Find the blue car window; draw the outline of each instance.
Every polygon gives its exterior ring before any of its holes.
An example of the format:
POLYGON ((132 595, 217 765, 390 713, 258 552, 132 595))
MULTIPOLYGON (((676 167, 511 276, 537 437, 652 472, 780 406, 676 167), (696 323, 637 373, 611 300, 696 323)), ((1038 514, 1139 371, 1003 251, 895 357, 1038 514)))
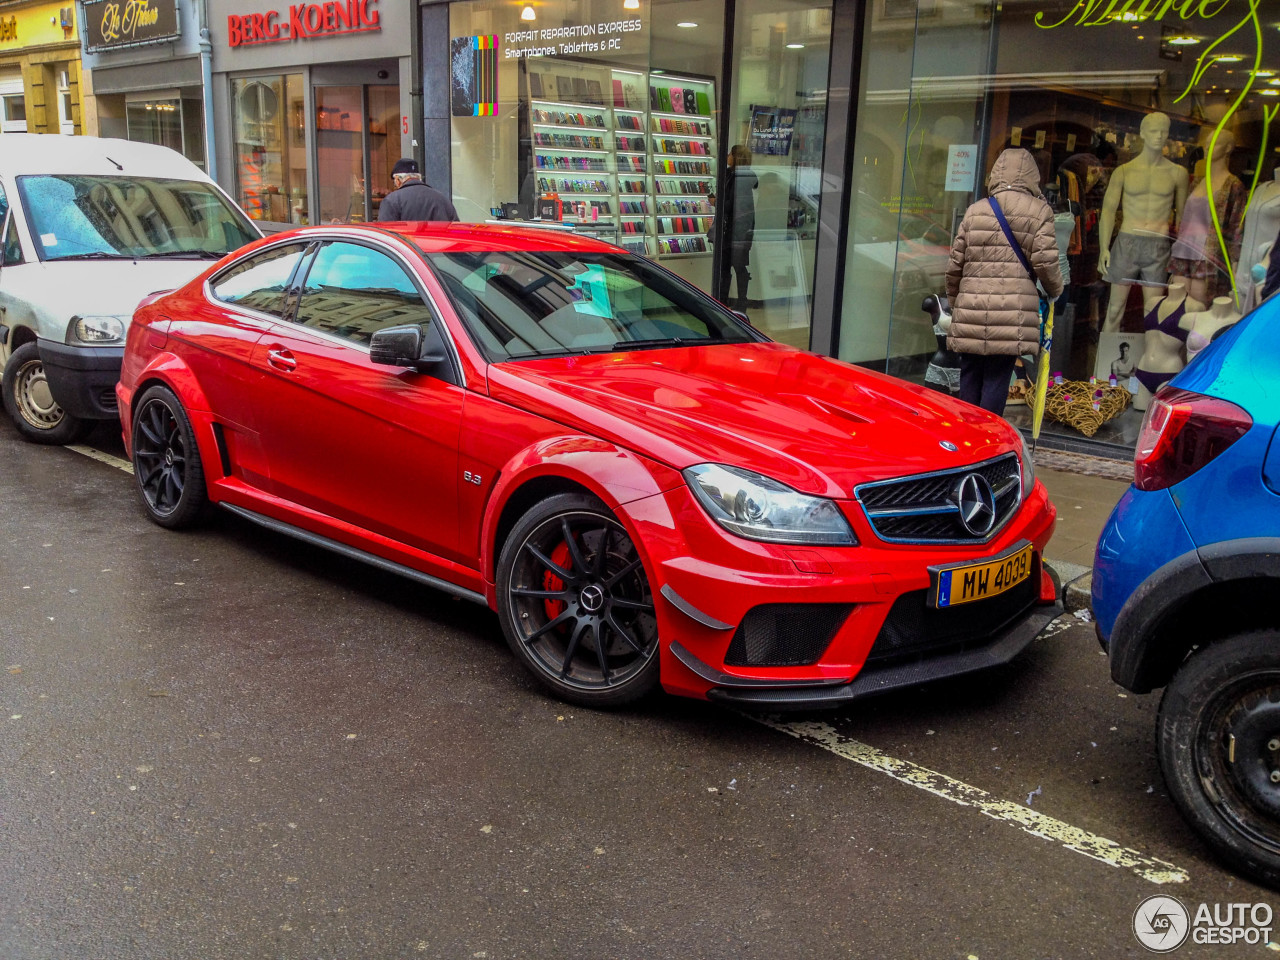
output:
POLYGON ((334 241, 321 248, 308 272, 294 319, 297 323, 365 345, 369 343, 374 332, 389 327, 407 324, 425 324, 431 322, 431 313, 413 281, 399 264, 386 254, 362 245, 334 241))

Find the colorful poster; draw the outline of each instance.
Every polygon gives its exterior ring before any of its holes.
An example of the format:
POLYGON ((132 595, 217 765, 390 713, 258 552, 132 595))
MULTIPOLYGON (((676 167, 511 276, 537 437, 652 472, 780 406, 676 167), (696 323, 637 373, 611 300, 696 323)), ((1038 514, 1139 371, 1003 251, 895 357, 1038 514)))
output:
POLYGON ((751 105, 751 127, 749 147, 753 153, 774 156, 784 156, 789 155, 797 110, 771 106, 751 105))
POLYGON ((451 38, 451 112, 453 116, 491 116, 496 114, 498 99, 498 39, 496 34, 451 38))

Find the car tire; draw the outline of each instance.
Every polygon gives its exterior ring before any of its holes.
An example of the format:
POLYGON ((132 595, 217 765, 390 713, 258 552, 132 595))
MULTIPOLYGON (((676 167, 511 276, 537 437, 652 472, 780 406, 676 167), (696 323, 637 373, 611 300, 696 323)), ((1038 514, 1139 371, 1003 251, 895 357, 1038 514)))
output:
POLYGON ((201 520, 209 503, 201 457, 190 421, 175 394, 166 386, 156 385, 144 391, 134 404, 131 448, 136 486, 145 512, 149 519, 161 526, 172 529, 188 527, 201 520))
POLYGON ((13 350, 0 377, 4 407, 20 434, 28 441, 50 445, 63 445, 78 442, 92 429, 94 422, 73 416, 65 412, 52 398, 36 342, 29 342, 13 350))
POLYGON ((634 702, 654 690, 659 680, 658 638, 652 591, 636 546, 614 514, 596 498, 583 494, 559 494, 538 503, 515 524, 502 549, 496 570, 498 615, 511 651, 545 687, 565 701, 588 707, 611 708, 634 702))
POLYGON ((1163 695, 1157 725, 1157 750, 1164 779, 1180 812, 1221 859, 1241 874, 1271 887, 1280 887, 1280 763, 1280 629, 1249 632, 1213 644, 1193 654, 1179 670, 1163 695))

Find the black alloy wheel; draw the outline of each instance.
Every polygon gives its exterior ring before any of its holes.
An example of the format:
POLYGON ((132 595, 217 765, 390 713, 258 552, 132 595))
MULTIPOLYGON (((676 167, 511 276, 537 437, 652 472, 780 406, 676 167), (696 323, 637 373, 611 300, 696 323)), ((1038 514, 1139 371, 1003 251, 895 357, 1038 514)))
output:
POLYGON ((542 683, 564 700, 587 706, 606 707, 630 703, 651 691, 658 684, 658 637, 653 598, 637 547, 614 515, 594 497, 563 493, 538 504, 518 522, 505 543, 498 565, 499 615, 511 649, 542 683))
POLYGON ((1240 872, 1271 887, 1280 886, 1280 630, 1263 630, 1219 641, 1190 656, 1168 687, 1162 700, 1157 728, 1157 745, 1161 768, 1173 799, 1189 822, 1223 860, 1240 872))
POLYGON ((136 483, 144 509, 150 519, 162 526, 175 529, 190 525, 199 519, 208 503, 202 464, 190 422, 176 396, 166 387, 157 385, 146 390, 135 404, 132 437, 132 458, 136 483))

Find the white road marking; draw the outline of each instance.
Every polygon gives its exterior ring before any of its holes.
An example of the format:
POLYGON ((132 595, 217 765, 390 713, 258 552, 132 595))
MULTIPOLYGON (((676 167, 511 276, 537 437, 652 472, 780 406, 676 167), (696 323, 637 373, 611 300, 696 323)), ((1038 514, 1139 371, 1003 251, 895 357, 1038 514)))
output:
POLYGON ((121 470, 130 474, 134 473, 132 464, 128 461, 88 446, 78 445, 69 445, 65 448, 85 456, 121 470))
POLYGON ((962 806, 971 807, 994 819, 1012 823, 1031 835, 1057 843, 1068 849, 1112 866, 1131 870, 1143 879, 1156 884, 1183 883, 1189 880, 1188 872, 1174 865, 1121 846, 1117 843, 1042 814, 1014 801, 1001 800, 981 789, 919 765, 892 757, 870 746, 842 735, 828 724, 819 722, 786 722, 772 718, 755 716, 758 722, 912 786, 962 806))

